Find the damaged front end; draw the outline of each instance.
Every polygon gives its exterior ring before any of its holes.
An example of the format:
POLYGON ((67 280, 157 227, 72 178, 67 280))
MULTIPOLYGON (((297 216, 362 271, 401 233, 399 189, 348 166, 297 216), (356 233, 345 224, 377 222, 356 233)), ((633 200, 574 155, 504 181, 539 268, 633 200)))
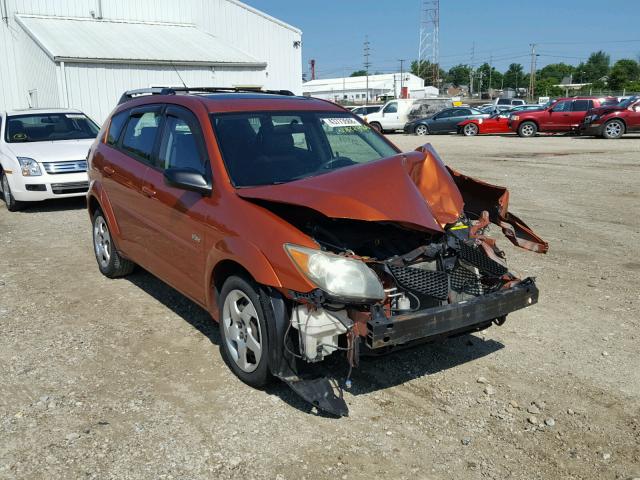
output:
MULTIPOLYGON (((544 254, 549 246, 523 222, 508 211, 508 190, 466 177, 446 167, 431 147, 428 145, 396 159, 408 181, 405 196, 392 192, 386 199, 411 209, 415 197, 420 197, 422 210, 395 220, 390 213, 385 219, 385 203, 369 202, 377 208, 366 215, 338 212, 318 195, 315 202, 283 203, 279 194, 245 194, 311 237, 320 246, 317 250, 291 245, 283 246, 299 271, 318 288, 308 292, 284 290, 286 322, 281 326, 280 360, 272 368, 273 373, 284 380, 301 396, 320 409, 339 416, 348 414, 339 384, 330 380, 331 375, 316 368, 319 362, 335 352, 344 353, 349 372, 345 385, 349 386, 350 369, 357 367, 360 355, 385 353, 396 348, 484 329, 494 324, 503 324, 508 314, 537 303, 538 291, 533 278, 518 279, 507 267, 504 253, 486 233, 490 223, 498 225, 508 239, 517 246, 544 254)), ((316 180, 316 192, 327 192, 329 183, 320 185, 316 180)))

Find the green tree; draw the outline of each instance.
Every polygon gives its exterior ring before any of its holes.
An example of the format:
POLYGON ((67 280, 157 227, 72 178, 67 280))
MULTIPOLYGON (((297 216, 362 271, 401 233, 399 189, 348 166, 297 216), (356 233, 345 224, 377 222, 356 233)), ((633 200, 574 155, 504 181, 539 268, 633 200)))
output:
POLYGON ((435 82, 435 74, 437 70, 440 80, 444 79, 446 74, 438 65, 435 65, 430 62, 426 60, 419 61, 413 60, 410 66, 410 71, 411 73, 424 79, 427 85, 433 85, 435 82))
POLYGON ((482 91, 486 91, 490 88, 501 88, 503 76, 499 71, 485 62, 476 70, 474 77, 474 91, 478 91, 481 83, 482 91), (488 83, 491 82, 491 85, 488 83))
POLYGON ((522 65, 517 63, 512 63, 504 74, 504 87, 519 88, 528 87, 528 75, 524 74, 524 69, 522 65))
POLYGON ((564 77, 568 77, 572 75, 575 77, 575 73, 576 69, 574 66, 566 64, 561 62, 561 63, 550 64, 537 71, 537 79, 542 80, 547 79, 551 79, 557 84, 561 83, 564 77))
POLYGON ((610 56, 603 51, 592 52, 586 63, 580 63, 576 70, 580 73, 582 78, 581 83, 594 83, 600 81, 609 74, 610 56))
POLYGON ((536 81, 535 92, 536 96, 550 96, 554 97, 561 96, 564 94, 563 88, 555 86, 560 83, 553 77, 547 77, 536 81))
POLYGON ((469 85, 470 75, 471 69, 468 65, 464 64, 460 64, 450 68, 445 77, 445 81, 452 84, 456 87, 462 85, 469 85))
POLYGON ((609 77, 609 87, 614 90, 622 90, 628 84, 635 81, 640 80, 640 65, 635 60, 629 59, 621 59, 616 62, 612 68, 609 77))
POLYGON ((358 70, 356 71, 355 71, 349 76, 352 77, 366 76, 367 74, 366 70, 358 70))

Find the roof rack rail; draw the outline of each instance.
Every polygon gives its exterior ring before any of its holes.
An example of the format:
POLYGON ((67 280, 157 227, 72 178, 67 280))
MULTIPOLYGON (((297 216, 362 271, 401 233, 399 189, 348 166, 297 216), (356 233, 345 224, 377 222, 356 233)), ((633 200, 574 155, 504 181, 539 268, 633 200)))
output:
POLYGON ((139 96, 152 95, 174 95, 178 93, 259 93, 275 95, 292 96, 296 95, 288 90, 265 90, 260 88, 242 87, 151 87, 125 91, 120 98, 119 105, 139 96))

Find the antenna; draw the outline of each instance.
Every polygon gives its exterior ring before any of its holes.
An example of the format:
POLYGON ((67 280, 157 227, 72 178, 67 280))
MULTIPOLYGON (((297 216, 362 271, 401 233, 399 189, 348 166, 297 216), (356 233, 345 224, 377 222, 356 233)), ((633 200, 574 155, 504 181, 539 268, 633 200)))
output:
POLYGON ((438 88, 440 80, 439 75, 440 71, 439 64, 439 46, 440 0, 422 0, 420 20, 418 62, 418 75, 426 79, 430 79, 431 83, 438 88), (428 63, 432 71, 424 71, 427 63, 428 63))
POLYGON ((182 84, 184 88, 188 88, 182 77, 176 67, 171 61, 170 63, 182 84))

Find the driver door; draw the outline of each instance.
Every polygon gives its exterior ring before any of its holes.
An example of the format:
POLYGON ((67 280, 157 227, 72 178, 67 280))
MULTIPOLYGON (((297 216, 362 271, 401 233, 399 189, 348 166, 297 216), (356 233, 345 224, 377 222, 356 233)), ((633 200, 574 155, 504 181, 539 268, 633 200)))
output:
POLYGON ((565 101, 560 101, 556 103, 548 114, 548 117, 545 124, 541 125, 543 129, 557 131, 567 131, 570 129, 571 121, 572 100, 567 100, 565 101))
POLYGON ((394 130, 399 129, 405 127, 400 120, 398 108, 398 102, 389 102, 384 108, 382 112, 383 121, 382 123, 383 129, 388 130, 394 130))

